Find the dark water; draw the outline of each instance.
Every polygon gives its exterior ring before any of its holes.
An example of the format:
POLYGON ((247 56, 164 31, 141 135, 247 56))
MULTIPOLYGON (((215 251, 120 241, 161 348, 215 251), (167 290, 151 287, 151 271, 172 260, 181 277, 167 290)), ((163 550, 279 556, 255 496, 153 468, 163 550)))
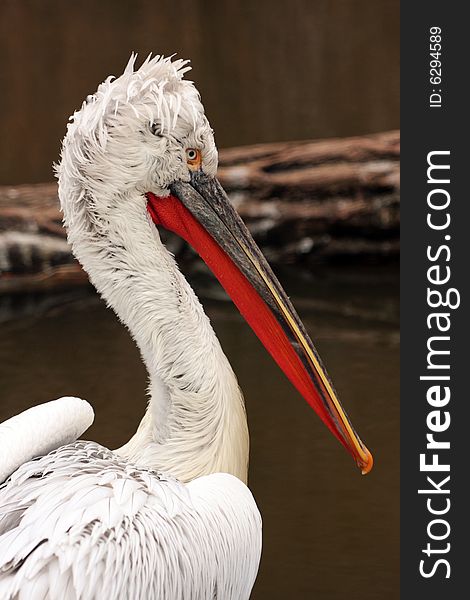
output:
MULTIPOLYGON (((322 355, 358 431, 375 455, 375 468, 369 476, 362 477, 350 458, 282 375, 230 303, 216 299, 210 288, 211 299, 203 302, 238 377, 246 398, 251 436, 250 485, 264 518, 264 545, 262 561, 253 597, 258 600, 296 598, 369 600, 398 598, 398 463, 399 459, 398 348, 398 278, 394 269, 325 272, 303 277, 289 273, 279 274, 322 355)), ((67 394, 88 398, 95 408, 96 420, 86 437, 116 448, 132 435, 144 410, 146 377, 137 351, 125 330, 93 294, 74 293, 60 297, 0 298, 0 316, 7 320, 1 325, 0 350, 0 421, 34 404, 67 394)))
POLYGON ((109 74, 120 74, 132 51, 137 51, 142 59, 150 52, 177 55, 191 59, 194 68, 191 75, 201 92, 219 147, 262 142, 363 134, 399 128, 399 0, 329 0, 117 0, 0 0, 0 184, 49 181, 52 177, 51 165, 57 158, 67 119, 109 74))

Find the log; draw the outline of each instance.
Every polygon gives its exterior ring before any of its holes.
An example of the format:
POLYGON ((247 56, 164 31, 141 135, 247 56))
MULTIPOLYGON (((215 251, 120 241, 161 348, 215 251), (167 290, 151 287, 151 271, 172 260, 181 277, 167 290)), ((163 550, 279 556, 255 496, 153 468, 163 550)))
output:
MULTIPOLYGON (((299 263, 308 265, 321 262, 354 262, 394 260, 399 257, 399 131, 351 138, 265 144, 221 150, 218 177, 267 258, 274 264, 299 263)), ((71 255, 61 222, 55 182, 31 185, 0 186, 0 293, 58 289, 87 284, 87 278, 71 255)), ((194 256, 182 241, 164 233, 165 242, 181 261, 194 262, 194 256)))

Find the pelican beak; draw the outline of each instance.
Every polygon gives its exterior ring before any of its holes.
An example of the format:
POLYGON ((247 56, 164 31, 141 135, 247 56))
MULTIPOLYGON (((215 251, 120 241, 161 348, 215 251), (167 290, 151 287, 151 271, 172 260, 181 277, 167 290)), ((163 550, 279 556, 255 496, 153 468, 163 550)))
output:
POLYGON ((170 186, 170 197, 157 197, 149 192, 147 208, 154 223, 175 232, 193 246, 219 280, 241 313, 285 374, 333 433, 351 454, 365 475, 372 469, 373 457, 355 431, 337 396, 330 379, 315 348, 288 297, 241 219, 232 206, 225 192, 217 179, 208 177, 201 171, 193 171, 190 183, 177 182, 170 186))

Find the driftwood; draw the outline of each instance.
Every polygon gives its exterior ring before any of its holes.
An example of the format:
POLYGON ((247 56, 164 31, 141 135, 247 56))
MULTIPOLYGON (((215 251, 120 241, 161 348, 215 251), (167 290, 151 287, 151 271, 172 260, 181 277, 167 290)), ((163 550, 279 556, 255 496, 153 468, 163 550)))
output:
MULTIPOLYGON (((267 144, 221 150, 218 176, 234 204, 269 260, 274 263, 381 260, 397 258, 399 253, 399 132, 389 132, 364 137, 267 144)), ((71 287, 86 284, 87 278, 73 258, 67 245, 58 207, 56 183, 0 187, 0 293, 71 287)), ((193 256, 183 243, 170 237, 165 241, 181 260, 193 260, 193 256)))

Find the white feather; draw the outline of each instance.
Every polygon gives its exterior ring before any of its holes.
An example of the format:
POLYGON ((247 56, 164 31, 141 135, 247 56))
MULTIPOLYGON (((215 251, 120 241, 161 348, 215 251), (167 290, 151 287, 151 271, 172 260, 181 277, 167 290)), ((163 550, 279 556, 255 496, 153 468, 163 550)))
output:
POLYGON ((88 402, 75 397, 65 397, 29 409, 7 420, 0 424, 0 447, 2 451, 2 458, 0 462, 0 484, 21 465, 36 456, 40 456, 64 444, 74 441, 88 429, 94 420, 94 411, 88 402))
POLYGON ((0 598, 5 599, 28 593, 28 600, 47 597, 51 600, 69 598, 157 598, 161 600, 218 598, 238 600, 248 598, 256 575, 261 549, 261 519, 249 489, 236 478, 227 474, 215 474, 199 478, 185 485, 172 478, 136 466, 97 444, 90 442, 76 442, 21 466, 10 481, 0 489, 0 505, 12 507, 17 502, 22 508, 15 527, 5 527, 10 511, 3 508, 0 518, 0 598), (109 472, 113 474, 112 483, 106 483, 109 472), (53 499, 46 511, 45 498, 53 499), (78 507, 82 508, 80 518, 76 518, 78 507), (31 582, 42 582, 36 588, 31 582), (122 491, 126 487, 125 502, 122 491))

